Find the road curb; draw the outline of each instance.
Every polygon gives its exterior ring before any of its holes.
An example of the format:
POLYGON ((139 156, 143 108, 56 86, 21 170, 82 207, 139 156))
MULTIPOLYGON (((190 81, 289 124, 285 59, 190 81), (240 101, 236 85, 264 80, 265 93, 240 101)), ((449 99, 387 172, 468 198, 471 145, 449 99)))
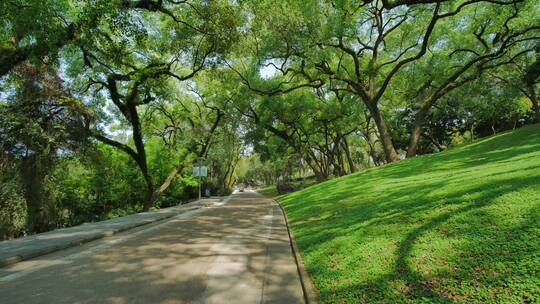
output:
POLYGON ((174 212, 170 214, 166 214, 161 217, 144 221, 127 226, 98 233, 94 235, 83 237, 80 239, 70 241, 60 245, 54 245, 30 252, 4 258, 0 258, 0 268, 13 264, 55 252, 84 244, 96 240, 112 236, 119 233, 133 229, 165 220, 173 217, 184 212, 190 211, 201 208, 200 206, 195 206, 192 208, 187 208, 181 212, 174 212))
POLYGON ((290 241, 291 246, 294 256, 303 291, 304 299, 307 304, 318 304, 319 300, 318 293, 306 269, 301 256, 292 232, 287 215, 282 205, 276 200, 272 199, 280 208, 284 217, 290 241))

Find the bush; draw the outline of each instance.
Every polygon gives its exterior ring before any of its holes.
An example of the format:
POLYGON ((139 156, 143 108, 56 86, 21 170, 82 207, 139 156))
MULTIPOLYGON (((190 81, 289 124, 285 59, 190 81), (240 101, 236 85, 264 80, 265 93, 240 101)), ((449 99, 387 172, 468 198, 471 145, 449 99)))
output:
POLYGON ((0 240, 3 240, 17 237, 25 234, 26 222, 27 221, 26 214, 27 216, 26 203, 24 197, 20 191, 21 187, 16 179, 11 179, 0 182, 0 240))

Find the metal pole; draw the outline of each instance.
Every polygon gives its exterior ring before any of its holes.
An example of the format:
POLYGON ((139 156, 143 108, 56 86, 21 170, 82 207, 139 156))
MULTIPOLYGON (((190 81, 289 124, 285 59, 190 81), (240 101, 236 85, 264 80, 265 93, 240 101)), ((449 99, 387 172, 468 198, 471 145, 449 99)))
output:
POLYGON ((199 185, 199 202, 201 199, 201 177, 202 173, 201 175, 202 169, 201 171, 202 161, 202 157, 199 157, 199 165, 198 169, 199 185))

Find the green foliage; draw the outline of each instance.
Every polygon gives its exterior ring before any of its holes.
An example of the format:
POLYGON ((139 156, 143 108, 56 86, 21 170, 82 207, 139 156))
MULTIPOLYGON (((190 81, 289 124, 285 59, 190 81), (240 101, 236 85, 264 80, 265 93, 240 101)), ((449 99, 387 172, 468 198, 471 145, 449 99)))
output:
POLYGON ((420 123, 420 143, 410 156, 438 151, 479 137, 531 123, 531 107, 537 109, 537 84, 522 81, 534 76, 538 53, 538 0, 519 1, 512 5, 499 1, 448 1, 392 6, 387 2, 346 0, 332 1, 205 1, 12 0, 0 2, 0 136, 3 202, 6 212, 2 214, 3 235, 14 236, 177 204, 193 197, 198 182, 189 175, 195 160, 204 157, 210 173, 204 184, 215 194, 228 194, 235 183, 268 184, 315 175, 318 182, 396 160, 398 154, 411 147, 412 131, 420 123))
POLYGON ((39 232, 63 225, 66 216, 59 205, 60 190, 56 179, 50 174, 60 158, 84 146, 84 131, 80 106, 65 90, 60 79, 52 73, 38 69, 30 65, 20 65, 8 81, 14 89, 6 96, 7 101, 0 103, 0 128, 1 166, 7 168, 6 175, 13 178, 12 182, 6 181, 1 184, 7 196, 13 199, 13 206, 7 208, 13 217, 26 218, 26 227, 22 229, 19 221, 13 223, 14 234, 39 232), (25 208, 20 207, 22 203, 20 195, 22 195, 25 208), (8 189, 12 187, 16 187, 12 191, 8 189))
POLYGON ((21 186, 20 181, 3 169, 0 173, 1 178, 0 181, 0 240, 7 239, 19 236, 25 232, 27 225, 26 220, 27 208, 23 193, 20 192, 21 186))
POLYGON ((99 145, 94 148, 89 148, 81 157, 65 158, 55 169, 54 174, 59 181, 62 189, 62 205, 71 213, 70 221, 65 225, 73 225, 85 222, 105 219, 107 214, 113 210, 136 208, 143 208, 140 203, 144 194, 144 183, 136 168, 127 156, 122 153, 104 145, 99 145))
POLYGON ((540 301, 540 261, 537 257, 540 251, 539 201, 540 193, 540 124, 494 136, 435 155, 423 156, 322 183, 280 198, 290 220, 295 237, 305 263, 319 291, 323 303, 534 303, 540 301))
POLYGON ((265 196, 273 198, 278 196, 278 194, 276 186, 270 186, 265 188, 259 189, 258 188, 257 192, 264 195, 265 196))

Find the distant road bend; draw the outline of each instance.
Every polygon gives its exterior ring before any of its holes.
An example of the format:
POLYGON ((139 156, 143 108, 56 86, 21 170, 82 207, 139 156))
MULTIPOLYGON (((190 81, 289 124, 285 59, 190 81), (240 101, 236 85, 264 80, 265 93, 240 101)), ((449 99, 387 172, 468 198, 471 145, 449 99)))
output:
POLYGON ((304 303, 302 289, 282 212, 276 203, 253 192, 233 194, 228 201, 216 202, 200 209, 188 211, 161 222, 141 227, 99 240, 0 268, 0 303, 56 303, 220 303, 283 303, 287 304, 304 303))

